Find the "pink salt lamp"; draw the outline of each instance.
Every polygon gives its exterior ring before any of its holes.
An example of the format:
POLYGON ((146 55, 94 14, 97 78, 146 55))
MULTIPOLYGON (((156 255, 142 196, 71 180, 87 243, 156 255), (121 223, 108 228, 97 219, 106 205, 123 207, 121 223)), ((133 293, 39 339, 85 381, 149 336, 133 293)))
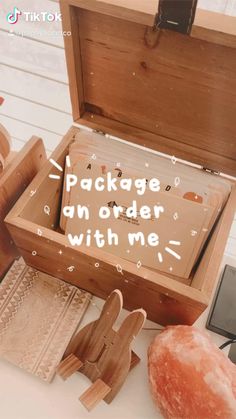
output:
POLYGON ((155 339, 149 348, 148 355, 149 379, 154 400, 165 418, 208 419, 218 418, 225 419, 236 419, 236 367, 218 347, 212 343, 207 334, 202 332, 196 328, 188 326, 175 326, 168 327, 159 335, 155 339))

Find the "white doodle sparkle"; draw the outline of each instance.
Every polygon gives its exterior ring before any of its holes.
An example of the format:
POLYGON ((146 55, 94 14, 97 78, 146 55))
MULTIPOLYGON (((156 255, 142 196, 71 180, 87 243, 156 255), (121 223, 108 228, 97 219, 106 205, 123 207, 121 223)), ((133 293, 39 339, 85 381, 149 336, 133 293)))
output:
POLYGON ((51 211, 50 207, 47 205, 45 205, 44 208, 44 213, 48 215, 49 216, 51 211))
POLYGON ((50 161, 50 163, 60 171, 61 171, 62 173, 63 169, 55 160, 51 158, 49 161, 50 161))
MULTIPOLYGON (((52 165, 58 170, 61 172, 63 172, 63 168, 53 159, 52 158, 49 160, 52 165)), ((49 174, 49 178, 57 180, 58 179, 60 179, 60 176, 58 175, 53 174, 49 174)))
POLYGON ((171 157, 171 162, 175 165, 177 161, 177 158, 174 156, 171 157))
POLYGON ((142 264, 140 260, 136 263, 138 264, 136 265, 138 269, 142 266, 142 264))
POLYGON ((175 177, 175 180, 174 181, 175 187, 178 187, 180 183, 180 178, 179 177, 175 177))
POLYGON ((37 190, 31 190, 30 193, 30 197, 33 197, 35 195, 36 191, 37 190))
POLYGON ((175 221, 178 220, 179 216, 177 212, 175 212, 173 216, 173 218, 175 221))
POLYGON ((171 255, 178 260, 182 259, 180 258, 182 257, 170 248, 167 246, 166 248, 165 246, 165 251, 171 255))
MULTIPOLYGON (((63 168, 53 159, 52 158, 49 160, 50 162, 58 171, 63 172, 63 168)), ((54 180, 58 180, 62 177, 59 175, 53 174, 49 174, 49 178, 54 180)), ((66 157, 66 166, 70 168, 71 166, 70 156, 68 154, 66 157)))
MULTIPOLYGON (((173 250, 168 246, 165 247, 165 252, 169 254, 178 260, 181 260, 181 256, 176 252, 173 250)), ((175 246, 181 246, 181 241, 171 240, 167 243, 170 245, 175 246)), ((159 263, 163 263, 163 256, 161 252, 158 252, 157 255, 159 263)))
POLYGON ((68 154, 66 157, 66 165, 69 169, 71 166, 70 156, 68 154))
POLYGON ((75 266, 71 265, 73 266, 70 266, 66 269, 70 272, 73 272, 75 270, 75 266))
POLYGON ((50 179, 59 180, 60 178, 60 176, 58 175, 50 174, 49 177, 50 179))
POLYGON ((123 273, 122 266, 119 264, 116 265, 117 272, 123 275, 123 273))
POLYGON ((181 245, 181 242, 179 241, 170 240, 169 243, 169 244, 179 246, 181 245))

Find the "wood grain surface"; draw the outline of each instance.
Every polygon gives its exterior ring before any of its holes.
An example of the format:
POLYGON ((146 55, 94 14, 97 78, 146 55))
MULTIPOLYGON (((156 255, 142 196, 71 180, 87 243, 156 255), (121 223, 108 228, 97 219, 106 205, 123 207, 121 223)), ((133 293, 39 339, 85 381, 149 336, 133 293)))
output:
MULTIPOLYGON (((220 220, 220 228, 225 234, 221 236, 216 233, 211 238, 198 266, 196 281, 193 280, 194 287, 184 284, 162 273, 157 273, 143 267, 138 269, 136 265, 117 256, 108 254, 100 249, 82 246, 78 249, 68 245, 67 237, 56 231, 59 221, 61 194, 63 179, 55 180, 49 179, 48 174, 56 172, 49 161, 32 181, 31 188, 38 190, 36 195, 30 198, 27 190, 22 196, 7 217, 6 221, 13 238, 25 260, 29 265, 42 271, 65 280, 105 299, 114 289, 120 289, 124 297, 124 307, 132 311, 137 307, 143 307, 147 313, 149 319, 162 324, 174 324, 179 323, 192 324, 204 310, 209 302, 211 293, 216 281, 216 259, 220 262, 223 255, 224 249, 233 219, 235 208, 235 190, 230 199, 220 220), (46 202, 51 208, 50 216, 45 215, 43 209, 46 202), (117 265, 122 265, 123 275, 116 270, 117 265), (42 236, 36 235, 39 227, 42 232, 42 236), (99 261, 99 270, 94 266, 99 261), (74 270, 68 270, 69 266, 74 266, 74 270), (32 255, 32 250, 37 252, 36 256, 32 255), (59 258, 59 251, 63 251, 59 258), (205 282, 205 277, 210 279, 205 282)), ((53 159, 63 165, 69 145, 75 137, 77 129, 72 128, 67 134, 53 154, 53 159)))
MULTIPOLYGON (((189 161, 199 164, 198 153, 204 156, 203 166, 236 175, 236 130, 233 122, 236 109, 236 59, 235 48, 221 45, 175 33, 171 31, 154 31, 143 24, 117 18, 107 12, 103 14, 75 7, 69 8, 70 1, 61 0, 61 5, 63 12, 63 28, 72 32, 72 39, 65 39, 66 53, 73 113, 73 118, 80 122, 79 115, 83 118, 84 110, 88 112, 93 120, 98 116, 104 118, 111 127, 124 126, 122 132, 133 131, 132 136, 135 143, 136 131, 141 130, 150 138, 149 147, 159 151, 161 135, 163 151, 168 154, 174 155, 175 143, 181 146, 176 157, 185 158, 185 149, 193 148, 189 155, 189 161), (223 159, 223 171, 221 164, 223 159)), ((73 1, 73 5, 82 3, 73 1)))
POLYGON ((26 188, 32 180, 33 178, 42 166, 46 159, 45 150, 42 141, 34 136, 10 163, 6 168, 5 172, 0 178, 0 235, 1 239, 0 244, 0 278, 6 271, 19 253, 8 231, 4 222, 4 218, 13 206, 21 194, 26 188))
MULTIPOLYGON (((0 90, 10 94, 20 95, 22 99, 30 104, 36 102, 46 107, 51 106, 59 110, 65 107, 67 112, 67 104, 70 103, 66 67, 63 63, 63 47, 64 43, 62 34, 58 33, 56 37, 51 35, 51 31, 62 30, 60 22, 50 23, 50 28, 47 22, 27 22, 23 20, 18 22, 13 40, 7 33, 12 29, 12 25, 7 24, 5 15, 14 5, 14 1, 10 0, 2 3, 2 12, 0 16, 0 39, 1 61, 0 68, 2 76, 0 80, 0 90), (47 80, 54 82, 47 88, 47 80), (44 99, 44 91, 47 91, 48 99, 44 99), (17 26, 20 33, 17 36, 17 26), (24 31, 24 38, 20 35, 24 31), (64 88, 60 81, 64 82, 64 88), (66 91, 62 98, 62 92, 66 91)), ((198 31, 198 38, 209 39, 209 31, 205 28, 212 25, 215 32, 218 28, 217 41, 223 36, 224 28, 229 28, 229 22, 236 14, 236 0, 199 0, 194 29, 198 31)), ((40 135, 46 142, 46 148, 48 152, 53 150, 58 142, 55 134, 41 128, 40 121, 36 126, 32 125, 30 112, 26 113, 23 120, 16 118, 9 108, 6 115, 4 103, 0 109, 0 122, 6 126, 12 137, 12 142, 14 150, 20 150, 25 142, 33 135, 40 135)), ((28 0, 19 0, 18 5, 21 10, 37 12, 44 10, 55 12, 59 12, 59 2, 54 0, 42 0, 39 5, 38 0, 32 0, 29 7, 28 0)), ((153 0, 142 1, 130 0, 113 0, 114 5, 116 1, 121 7, 128 7, 151 15, 152 21, 157 8, 157 2, 153 0)), ((47 126, 49 121, 46 117, 43 126, 47 126)), ((68 130, 66 126, 63 133, 68 130)), ((229 37, 227 42, 231 42, 229 37)), ((226 38, 224 35, 224 43, 226 38)))

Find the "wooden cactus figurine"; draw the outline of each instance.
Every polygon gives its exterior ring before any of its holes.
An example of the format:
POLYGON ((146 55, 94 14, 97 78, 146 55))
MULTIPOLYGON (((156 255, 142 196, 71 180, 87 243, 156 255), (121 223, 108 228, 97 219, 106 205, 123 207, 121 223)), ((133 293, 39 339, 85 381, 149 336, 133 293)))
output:
POLYGON ((57 370, 58 374, 64 379, 66 379, 75 372, 79 371, 88 377, 93 383, 88 389, 79 399, 88 410, 92 410, 103 398, 108 404, 112 401, 122 386, 132 366, 136 365, 139 359, 131 350, 131 343, 140 331, 146 319, 146 312, 141 309, 133 311, 126 317, 118 331, 113 330, 113 326, 120 313, 123 303, 122 293, 118 290, 114 290, 105 303, 99 319, 89 324, 79 331, 71 341, 67 349, 64 360, 60 364, 57 370))

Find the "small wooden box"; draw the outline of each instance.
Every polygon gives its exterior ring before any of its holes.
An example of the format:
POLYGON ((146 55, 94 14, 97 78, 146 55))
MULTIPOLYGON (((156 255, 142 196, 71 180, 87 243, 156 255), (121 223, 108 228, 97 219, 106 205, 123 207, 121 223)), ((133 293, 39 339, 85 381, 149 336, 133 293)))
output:
MULTIPOLYGON (((119 1, 104 2, 97 0, 60 0, 64 31, 73 34, 65 37, 65 45, 71 97, 75 122, 149 148, 190 161, 210 170, 225 173, 232 176, 236 176, 236 130, 235 126, 236 104, 235 98, 236 78, 236 36, 194 27, 190 36, 170 31, 153 28, 154 14, 119 6, 119 1)), ((104 299, 116 288, 122 291, 124 298, 124 307, 130 310, 142 306, 147 312, 148 318, 162 324, 192 324, 208 305, 216 279, 236 207, 236 188, 234 187, 220 219, 214 229, 196 269, 187 283, 166 274, 158 273, 143 267, 139 268, 134 264, 96 248, 70 247, 67 238, 58 231, 63 179, 51 181, 48 176, 56 171, 48 161, 29 186, 38 192, 31 198, 26 190, 6 219, 7 225, 26 262, 31 266, 83 288, 104 299), (51 208, 50 215, 45 214, 42 209, 46 204, 51 208), (118 264, 122 266, 123 275, 115 269, 118 264)), ((78 128, 72 126, 51 157, 63 166, 70 143, 74 141, 78 128)))

